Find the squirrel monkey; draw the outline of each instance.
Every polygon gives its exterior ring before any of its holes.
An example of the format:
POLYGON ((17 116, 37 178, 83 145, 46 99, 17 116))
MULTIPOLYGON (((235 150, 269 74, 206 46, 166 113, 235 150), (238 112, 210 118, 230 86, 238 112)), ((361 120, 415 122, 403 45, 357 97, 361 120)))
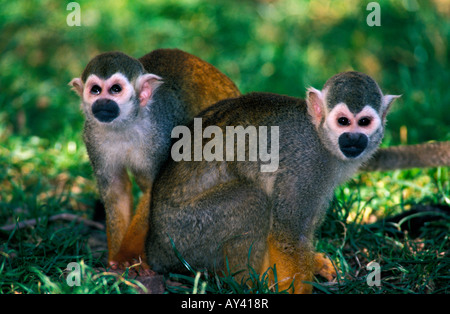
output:
POLYGON ((75 78, 69 83, 82 99, 82 108, 86 118, 83 137, 97 181, 100 193, 106 209, 106 216, 108 247, 108 261, 113 268, 128 266, 140 257, 144 260, 144 242, 148 227, 148 216, 152 185, 161 166, 169 155, 171 139, 170 135, 174 126, 189 122, 195 114, 212 104, 222 99, 238 96, 240 92, 232 81, 210 64, 188 53, 175 49, 158 49, 139 59, 135 59, 121 52, 107 52, 94 57, 87 65, 80 78, 75 78), (133 211, 132 186, 128 173, 132 173, 143 194, 135 211, 133 211))
MULTIPOLYGON (((248 264, 261 273, 276 265, 277 283, 280 290, 289 289, 295 293, 310 293, 313 286, 303 282, 313 280, 313 274, 330 266, 322 255, 314 252, 313 243, 315 231, 323 219, 335 187, 352 176, 364 162, 370 158, 382 140, 387 113, 391 104, 398 96, 384 95, 375 81, 367 75, 357 72, 346 72, 335 75, 327 81, 322 90, 308 88, 306 100, 267 93, 252 93, 236 98, 223 100, 205 110, 201 115, 203 130, 212 126, 220 128, 225 138, 231 136, 226 131, 227 126, 258 127, 278 127, 278 138, 273 132, 267 140, 267 147, 279 148, 279 166, 274 172, 262 172, 260 167, 264 162, 261 157, 256 161, 228 161, 222 158, 210 161, 167 161, 154 186, 146 251, 149 265, 157 272, 182 272, 184 267, 178 260, 172 245, 193 268, 224 269, 227 262, 233 272, 245 268, 248 264)), ((200 145, 206 146, 210 143, 204 138, 200 145)), ((246 144, 246 155, 250 155, 251 151, 246 144)), ((190 124, 190 131, 194 132, 194 125, 190 124)), ((223 144, 224 155, 228 148, 223 144)), ((334 271, 332 267, 324 272, 334 271)))

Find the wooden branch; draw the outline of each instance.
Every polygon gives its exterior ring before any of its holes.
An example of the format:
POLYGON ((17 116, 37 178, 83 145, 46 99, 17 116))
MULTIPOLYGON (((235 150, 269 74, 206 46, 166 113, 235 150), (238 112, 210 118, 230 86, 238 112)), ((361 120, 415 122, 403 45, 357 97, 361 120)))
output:
POLYGON ((450 166, 450 141, 446 141, 442 142, 433 142, 414 145, 395 146, 386 148, 380 148, 368 162, 361 167, 360 171, 383 171, 413 168, 438 167, 450 166))
MULTIPOLYGON (((68 221, 75 221, 83 224, 89 227, 94 228, 100 230, 105 230, 105 226, 103 224, 84 218, 74 214, 63 213, 48 217, 48 221, 52 221, 51 222, 59 220, 68 221)), ((39 218, 37 219, 32 219, 26 220, 13 224, 7 225, 0 227, 0 230, 5 231, 13 231, 16 227, 19 229, 33 227, 44 218, 39 218)))

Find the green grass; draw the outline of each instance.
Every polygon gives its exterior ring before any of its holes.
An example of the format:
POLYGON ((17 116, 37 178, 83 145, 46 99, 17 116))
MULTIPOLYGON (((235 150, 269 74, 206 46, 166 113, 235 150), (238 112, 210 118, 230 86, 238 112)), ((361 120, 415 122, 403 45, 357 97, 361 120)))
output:
MULTIPOLYGON (((351 218, 350 204, 359 206, 360 201, 349 200, 344 198, 335 203, 331 212, 321 229, 321 234, 318 244, 318 249, 327 252, 340 270, 339 275, 336 282, 331 284, 324 283, 319 286, 321 291, 333 293, 448 293, 450 289, 448 284, 450 264, 450 259, 448 255, 450 247, 448 232, 450 228, 450 213, 447 208, 447 213, 435 212, 429 213, 428 220, 417 232, 408 228, 408 221, 413 221, 413 214, 397 223, 378 218, 375 223, 364 223, 364 209, 367 205, 356 212, 355 218, 351 218), (381 267, 381 286, 368 286, 367 281, 367 276, 369 272, 366 267, 372 261, 379 263, 381 267)), ((398 209, 386 208, 387 211, 397 211, 401 209, 407 212, 407 203, 412 201, 405 200, 403 204, 398 204, 398 209)))
MULTIPOLYGON (((330 207, 327 218, 317 234, 316 250, 327 253, 340 271, 335 282, 328 283, 318 276, 313 283, 315 293, 449 293, 450 246, 448 232, 450 228, 450 217, 448 211, 432 210, 423 226, 414 232, 406 228, 417 216, 421 217, 426 214, 420 212, 395 222, 383 219, 407 212, 417 204, 448 206, 450 197, 449 168, 418 169, 385 173, 366 173, 358 175, 350 182, 337 189, 335 198, 330 207), (371 260, 381 265, 381 286, 369 286, 366 281, 369 271, 365 268, 371 260)), ((62 156, 57 156, 58 160, 72 160, 71 155, 80 156, 78 160, 66 163, 66 170, 56 171, 51 163, 45 164, 46 159, 54 163, 53 148, 48 151, 42 150, 49 145, 44 142, 28 143, 31 152, 16 151, 17 143, 13 138, 2 150, 0 204, 0 226, 30 219, 40 219, 36 226, 31 228, 17 228, 8 232, 0 231, 0 293, 135 293, 144 287, 132 276, 108 272, 105 268, 105 249, 97 251, 90 241, 94 233, 105 235, 103 231, 93 230, 75 222, 50 222, 48 217, 63 212, 74 213, 86 218, 92 218, 94 201, 97 197, 95 186, 83 148, 68 150, 56 146, 62 156), (82 273, 80 286, 68 286, 66 279, 70 272, 66 268, 70 262, 80 263, 82 273)), ((237 282, 228 271, 221 275, 191 269, 191 276, 171 274, 165 290, 169 293, 283 293, 269 284, 267 274, 261 277, 251 268, 243 270, 245 276, 237 282)))
MULTIPOLYGON (((145 289, 139 282, 128 277, 127 271, 123 275, 108 271, 103 263, 105 252, 92 252, 88 241, 93 232, 82 225, 74 222, 67 223, 49 222, 47 218, 50 213, 44 204, 40 206, 42 210, 41 220, 32 228, 16 228, 9 232, 0 231, 0 294, 44 294, 48 293, 55 294, 81 293, 88 294, 137 293, 139 288, 145 289), (68 269, 68 265, 74 262, 79 265, 80 285, 72 285, 68 283, 72 269, 68 269)), ((60 210, 65 211, 69 208, 63 206, 68 204, 60 203, 60 210)), ((20 221, 17 217, 26 217, 23 213, 14 218, 20 221)), ((51 200, 55 203, 59 200, 51 200)))

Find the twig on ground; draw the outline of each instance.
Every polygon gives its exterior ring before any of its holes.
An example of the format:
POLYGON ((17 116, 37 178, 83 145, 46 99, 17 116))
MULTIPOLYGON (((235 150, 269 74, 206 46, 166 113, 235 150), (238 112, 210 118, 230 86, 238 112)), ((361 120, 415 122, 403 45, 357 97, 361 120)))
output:
MULTIPOLYGON (((74 214, 63 213, 48 217, 48 221, 55 221, 59 220, 80 222, 89 227, 101 230, 105 230, 105 226, 102 224, 79 216, 74 214)), ((8 232, 13 230, 17 227, 19 229, 33 227, 44 218, 40 218, 36 219, 31 219, 0 227, 0 230, 8 232)))

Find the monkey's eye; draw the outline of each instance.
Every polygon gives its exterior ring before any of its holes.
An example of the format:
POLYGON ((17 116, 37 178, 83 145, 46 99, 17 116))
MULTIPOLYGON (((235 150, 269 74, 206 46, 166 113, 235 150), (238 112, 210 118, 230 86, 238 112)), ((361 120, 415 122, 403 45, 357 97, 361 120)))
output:
POLYGON ((102 90, 101 89, 98 85, 94 85, 94 87, 93 85, 90 91, 90 93, 94 95, 98 95, 100 94, 102 90))
POLYGON ((348 118, 344 117, 340 117, 337 121, 339 125, 343 126, 347 126, 350 125, 350 120, 348 118))
POLYGON ((117 84, 115 84, 110 88, 110 92, 113 94, 116 94, 121 92, 122 90, 121 86, 117 84))
POLYGON ((361 126, 367 126, 371 123, 371 119, 366 117, 365 118, 361 118, 358 122, 358 125, 361 126))

